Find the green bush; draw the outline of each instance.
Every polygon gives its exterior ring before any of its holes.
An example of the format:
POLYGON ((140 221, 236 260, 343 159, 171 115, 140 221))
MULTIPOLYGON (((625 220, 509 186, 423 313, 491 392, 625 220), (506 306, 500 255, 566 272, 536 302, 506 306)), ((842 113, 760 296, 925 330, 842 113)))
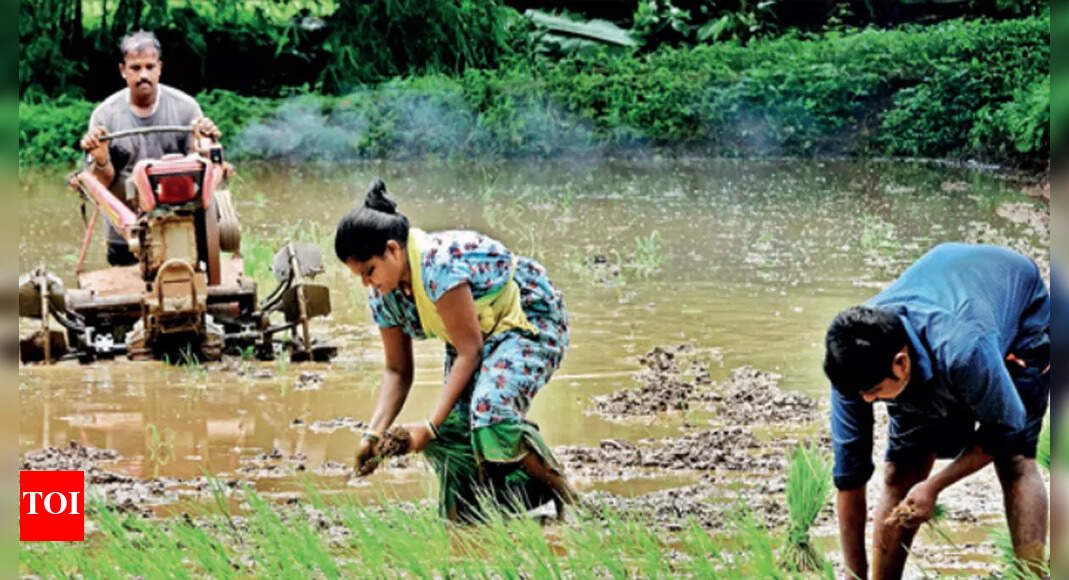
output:
POLYGON ((882 121, 878 148, 888 153, 917 156, 982 155, 1018 162, 1039 161, 1049 157, 1049 18, 1037 18, 992 25, 981 23, 948 23, 939 27, 930 42, 908 60, 910 73, 902 79, 910 85, 894 94, 894 105, 882 121))
MULTIPOLYGON (((435 155, 522 156, 565 155, 607 147, 673 146, 724 156, 794 155, 873 155, 975 158, 1020 166, 1043 167, 1049 158, 1049 16, 999 22, 961 21, 890 31, 873 30, 815 38, 792 36, 742 46, 730 43, 681 49, 667 48, 647 55, 621 56, 598 50, 558 61, 518 61, 499 69, 468 68, 458 73, 399 77, 377 85, 366 85, 343 97, 303 93, 287 99, 242 97, 222 90, 199 94, 204 110, 222 126, 232 152, 239 157, 337 160, 435 155)), ((60 124, 72 137, 82 132, 89 105, 68 98, 45 109, 20 106, 20 164, 59 161, 66 155, 53 150, 60 124)))
POLYGON ((88 128, 89 118, 95 105, 87 101, 65 97, 60 97, 53 100, 35 102, 25 99, 19 103, 19 166, 68 163, 81 158, 80 151, 77 147, 79 141, 88 128))
POLYGON ((518 17, 517 13, 495 1, 475 0, 440 0, 433 2, 421 0, 338 0, 338 8, 329 16, 330 32, 321 48, 326 54, 326 65, 320 78, 324 90, 334 93, 351 90, 354 84, 381 81, 400 75, 431 72, 457 73, 471 67, 495 67, 510 51, 508 27, 512 19, 518 17))

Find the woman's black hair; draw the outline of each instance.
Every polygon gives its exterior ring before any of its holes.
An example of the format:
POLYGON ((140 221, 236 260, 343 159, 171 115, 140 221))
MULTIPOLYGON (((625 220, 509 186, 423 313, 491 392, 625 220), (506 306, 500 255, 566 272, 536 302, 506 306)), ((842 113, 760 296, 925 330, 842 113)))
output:
POLYGON ((336 229, 335 242, 335 249, 338 259, 343 262, 353 259, 361 262, 384 254, 388 240, 393 240, 405 247, 409 232, 409 222, 406 216, 395 211, 397 204, 387 196, 386 187, 381 179, 376 179, 371 185, 363 204, 349 211, 340 221, 336 229))
POLYGON ((838 391, 848 395, 873 388, 886 378, 896 378, 891 370, 895 355, 908 345, 908 337, 901 321, 896 314, 888 310, 866 306, 855 306, 839 313, 829 327, 826 337, 826 353, 823 371, 838 391))

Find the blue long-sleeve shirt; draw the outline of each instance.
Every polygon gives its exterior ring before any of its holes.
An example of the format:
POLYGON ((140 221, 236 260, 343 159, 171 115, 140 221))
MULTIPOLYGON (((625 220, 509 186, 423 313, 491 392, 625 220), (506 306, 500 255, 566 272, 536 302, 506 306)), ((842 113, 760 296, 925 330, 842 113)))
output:
MULTIPOLYGON (((1026 352, 1047 342, 1050 312, 1050 296, 1034 261, 1001 247, 950 243, 937 246, 912 265, 891 286, 865 303, 869 306, 888 309, 898 315, 907 333, 912 359, 912 376, 909 385, 888 407, 889 413, 919 417, 935 422, 952 414, 971 413, 980 424, 980 443, 990 454, 1001 455, 1001 446, 1025 427, 1026 411, 1005 364, 1006 354, 1026 352)), ((873 408, 858 395, 848 397, 833 387, 831 423, 835 459, 834 478, 838 489, 853 489, 861 486, 873 475, 873 408)))

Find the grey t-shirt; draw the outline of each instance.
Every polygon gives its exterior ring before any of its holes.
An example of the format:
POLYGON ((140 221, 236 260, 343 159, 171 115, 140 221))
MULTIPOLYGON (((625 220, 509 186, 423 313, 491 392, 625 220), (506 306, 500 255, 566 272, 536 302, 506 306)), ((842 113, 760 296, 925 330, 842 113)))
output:
MULTIPOLYGON (((194 120, 202 116, 200 105, 189 95, 179 90, 160 83, 158 87, 159 92, 158 105, 151 115, 141 118, 133 112, 130 106, 130 90, 126 88, 111 95, 94 110, 90 118, 89 127, 103 126, 110 132, 153 126, 174 125, 191 125, 194 120)), ((120 199, 126 201, 126 182, 135 164, 142 159, 159 157, 168 153, 188 153, 190 136, 186 133, 160 133, 123 137, 109 142, 109 154, 116 171, 116 177, 109 189, 120 199)), ((87 156, 88 164, 93 161, 87 156)))

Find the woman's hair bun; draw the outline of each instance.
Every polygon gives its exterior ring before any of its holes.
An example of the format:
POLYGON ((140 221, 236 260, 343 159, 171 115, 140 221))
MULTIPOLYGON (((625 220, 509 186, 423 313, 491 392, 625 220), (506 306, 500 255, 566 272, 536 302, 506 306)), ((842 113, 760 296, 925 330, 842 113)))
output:
POLYGON ((397 203, 387 196, 386 187, 384 183, 381 179, 375 179, 372 183, 366 195, 364 203, 365 207, 389 214, 396 214, 397 203))

